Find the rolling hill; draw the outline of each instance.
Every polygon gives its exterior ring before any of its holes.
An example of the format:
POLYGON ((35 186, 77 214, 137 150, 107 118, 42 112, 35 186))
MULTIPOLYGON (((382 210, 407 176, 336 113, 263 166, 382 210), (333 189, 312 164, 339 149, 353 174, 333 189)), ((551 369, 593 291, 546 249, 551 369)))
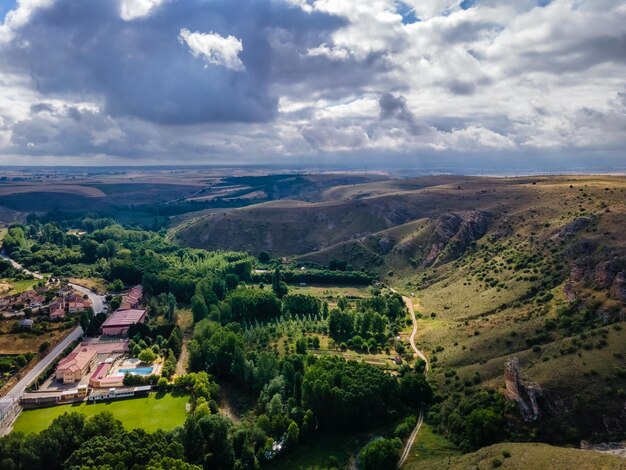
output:
POLYGON ((430 379, 438 384, 442 400, 431 412, 431 422, 438 432, 454 439, 448 410, 463 397, 470 398, 488 389, 503 397, 506 386, 513 411, 507 417, 512 435, 545 442, 577 444, 581 439, 625 439, 626 433, 626 277, 626 178, 582 176, 506 178, 453 177, 446 176, 345 185, 325 190, 320 201, 278 201, 214 213, 181 227, 172 235, 179 244, 203 248, 245 250, 255 254, 264 249, 274 256, 289 256, 293 262, 327 264, 334 259, 377 273, 381 280, 408 295, 414 294, 416 311, 421 311, 417 341, 426 350, 435 369, 430 379), (515 362, 515 373, 504 371, 515 362))

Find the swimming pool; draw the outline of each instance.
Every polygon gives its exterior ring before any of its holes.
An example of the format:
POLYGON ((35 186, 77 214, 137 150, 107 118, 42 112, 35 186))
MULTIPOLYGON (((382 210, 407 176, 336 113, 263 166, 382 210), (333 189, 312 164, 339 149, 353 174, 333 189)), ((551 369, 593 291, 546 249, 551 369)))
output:
POLYGON ((136 368, 122 368, 117 371, 116 375, 119 376, 123 376, 127 373, 134 375, 139 375, 144 376, 151 375, 153 371, 153 367, 138 367, 136 368))

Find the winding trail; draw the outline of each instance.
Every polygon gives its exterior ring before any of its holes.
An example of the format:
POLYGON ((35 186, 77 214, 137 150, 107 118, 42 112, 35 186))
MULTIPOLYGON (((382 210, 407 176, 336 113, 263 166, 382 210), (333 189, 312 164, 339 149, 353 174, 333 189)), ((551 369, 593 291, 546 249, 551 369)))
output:
MULTIPOLYGON (((413 305, 412 299, 403 295, 402 297, 410 313, 413 324, 413 328, 409 338, 410 344, 415 354, 425 362, 425 374, 429 373, 429 363, 424 353, 418 349, 415 343, 415 337, 417 333, 417 323, 413 305)), ((404 465, 409 456, 412 447, 423 424, 425 413, 425 406, 422 405, 415 428, 414 428, 409 437, 397 465, 398 470, 404 465)), ((398 293, 394 289, 390 288, 391 292, 398 293)))

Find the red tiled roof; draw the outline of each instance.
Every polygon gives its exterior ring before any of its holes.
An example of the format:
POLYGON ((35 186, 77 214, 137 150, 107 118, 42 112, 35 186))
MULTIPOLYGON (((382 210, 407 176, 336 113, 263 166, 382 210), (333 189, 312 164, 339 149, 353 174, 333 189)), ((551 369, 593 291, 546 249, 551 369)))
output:
POLYGON ((85 368, 89 362, 93 359, 97 352, 93 349, 88 347, 83 347, 78 350, 73 351, 66 357, 60 361, 57 367, 58 370, 69 370, 73 372, 79 371, 85 368))
POLYGON ((146 313, 146 309, 131 309, 127 310, 117 310, 106 319, 102 326, 102 327, 125 326, 129 326, 141 322, 146 313))

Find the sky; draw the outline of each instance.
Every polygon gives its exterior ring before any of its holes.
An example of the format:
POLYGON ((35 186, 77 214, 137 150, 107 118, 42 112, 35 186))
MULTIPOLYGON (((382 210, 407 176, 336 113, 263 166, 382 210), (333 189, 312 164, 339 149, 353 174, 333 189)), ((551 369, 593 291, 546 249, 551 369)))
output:
POLYGON ((0 0, 0 165, 274 164, 415 165, 444 161, 452 167, 457 164, 519 166, 528 162, 564 170, 582 166, 626 167, 626 2, 620 0, 89 0, 0 0))

